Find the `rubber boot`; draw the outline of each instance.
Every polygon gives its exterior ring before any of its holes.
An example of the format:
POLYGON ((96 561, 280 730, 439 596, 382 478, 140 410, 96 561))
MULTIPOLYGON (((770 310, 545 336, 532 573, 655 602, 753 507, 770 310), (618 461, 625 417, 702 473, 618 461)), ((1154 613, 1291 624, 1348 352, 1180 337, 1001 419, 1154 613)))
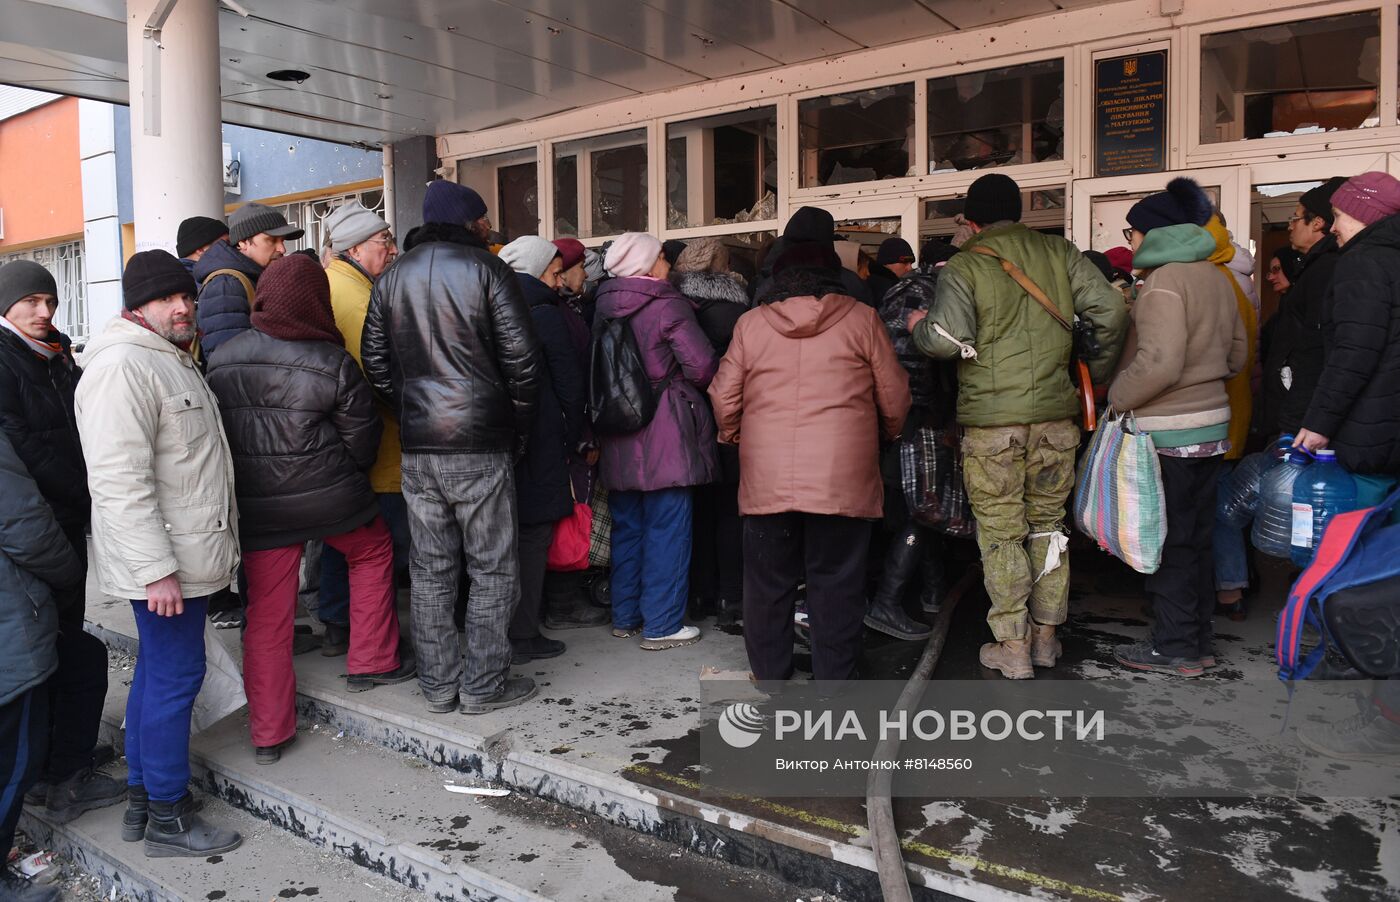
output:
POLYGON ((926 624, 911 618, 903 611, 902 600, 917 570, 922 553, 922 545, 912 524, 893 539, 884 561, 884 570, 864 621, 868 628, 903 640, 916 641, 927 639, 932 633, 926 624))
POLYGON ((984 667, 999 671, 1006 679, 1030 679, 1035 677, 1030 656, 1031 639, 1019 639, 984 644, 979 651, 979 661, 984 667))
POLYGON ((232 851, 241 844, 242 838, 237 832, 210 825, 196 814, 193 796, 187 791, 182 798, 174 802, 148 801, 148 820, 145 835, 145 856, 151 858, 176 857, 200 857, 232 851))
POLYGON ((1044 625, 1032 622, 1031 650, 1030 655, 1032 666, 1049 668, 1054 666, 1062 653, 1062 645, 1056 636, 1056 627, 1052 625, 1044 625))
POLYGON ((921 564, 921 576, 922 586, 920 596, 921 608, 925 614, 936 614, 940 612, 947 589, 945 558, 945 543, 942 536, 930 533, 924 536, 924 552, 921 564))

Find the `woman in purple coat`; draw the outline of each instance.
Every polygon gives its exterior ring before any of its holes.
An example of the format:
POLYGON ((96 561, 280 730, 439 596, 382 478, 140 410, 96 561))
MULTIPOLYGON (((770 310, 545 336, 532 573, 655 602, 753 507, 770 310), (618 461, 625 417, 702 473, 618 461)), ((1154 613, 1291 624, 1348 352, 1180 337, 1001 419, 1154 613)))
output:
POLYGON ((600 478, 608 490, 613 523, 611 588, 614 636, 625 639, 641 632, 643 649, 657 650, 693 644, 701 638, 699 628, 683 625, 691 548, 692 486, 711 483, 718 478, 715 425, 703 393, 719 364, 696 318, 693 304, 666 279, 670 268, 658 239, 643 233, 626 233, 615 241, 605 257, 605 267, 614 277, 598 291, 595 333, 609 320, 628 318, 652 386, 662 387, 654 418, 636 433, 601 436, 600 478))

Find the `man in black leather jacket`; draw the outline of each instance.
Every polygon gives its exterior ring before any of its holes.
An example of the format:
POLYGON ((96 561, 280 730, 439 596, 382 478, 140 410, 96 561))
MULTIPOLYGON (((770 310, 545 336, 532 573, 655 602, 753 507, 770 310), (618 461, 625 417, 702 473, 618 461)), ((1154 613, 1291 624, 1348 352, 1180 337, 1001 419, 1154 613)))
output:
POLYGON ((412 630, 419 661, 419 680, 430 711, 477 714, 521 703, 537 690, 530 678, 508 676, 512 649, 506 631, 520 596, 514 463, 533 422, 539 383, 539 352, 529 310, 511 268, 489 252, 484 239, 490 227, 484 202, 475 191, 451 182, 434 181, 424 198, 424 225, 407 235, 404 254, 376 282, 364 328, 360 357, 371 385, 397 412, 401 430, 403 487, 411 527, 412 630), (452 618, 464 554, 471 585, 466 615, 467 651, 464 662, 452 618))

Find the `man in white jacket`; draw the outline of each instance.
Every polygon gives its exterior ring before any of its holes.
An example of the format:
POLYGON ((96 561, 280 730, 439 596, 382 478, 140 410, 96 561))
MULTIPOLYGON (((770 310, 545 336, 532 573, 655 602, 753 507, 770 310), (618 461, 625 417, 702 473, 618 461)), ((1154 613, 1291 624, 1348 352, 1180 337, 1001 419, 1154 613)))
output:
POLYGON ((239 559, 232 462, 215 399, 188 350, 195 337, 195 281, 176 258, 162 250, 134 254, 123 275, 124 309, 87 348, 85 373, 76 393, 76 416, 88 468, 95 570, 102 592, 132 601, 141 645, 126 712, 129 806, 123 825, 124 840, 144 840, 147 857, 204 856, 233 850, 242 842, 238 833, 209 825, 196 815, 188 788, 190 715, 205 673, 204 628, 208 595, 229 586, 239 559))

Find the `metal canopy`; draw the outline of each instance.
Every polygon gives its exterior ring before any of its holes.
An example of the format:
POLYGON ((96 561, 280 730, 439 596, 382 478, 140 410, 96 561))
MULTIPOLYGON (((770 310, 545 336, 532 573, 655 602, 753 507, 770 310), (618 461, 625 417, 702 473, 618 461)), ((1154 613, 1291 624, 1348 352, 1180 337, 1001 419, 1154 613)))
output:
MULTIPOLYGON (((382 143, 414 136, 473 131, 627 97, 1095 3, 1086 0, 668 0, 238 0, 247 17, 226 6, 220 11, 222 115, 226 122, 349 143, 382 143), (266 74, 279 69, 301 69, 311 74, 302 84, 273 81, 266 74)), ((0 0, 0 82, 120 103, 127 103, 127 21, 123 0, 0 0)))

